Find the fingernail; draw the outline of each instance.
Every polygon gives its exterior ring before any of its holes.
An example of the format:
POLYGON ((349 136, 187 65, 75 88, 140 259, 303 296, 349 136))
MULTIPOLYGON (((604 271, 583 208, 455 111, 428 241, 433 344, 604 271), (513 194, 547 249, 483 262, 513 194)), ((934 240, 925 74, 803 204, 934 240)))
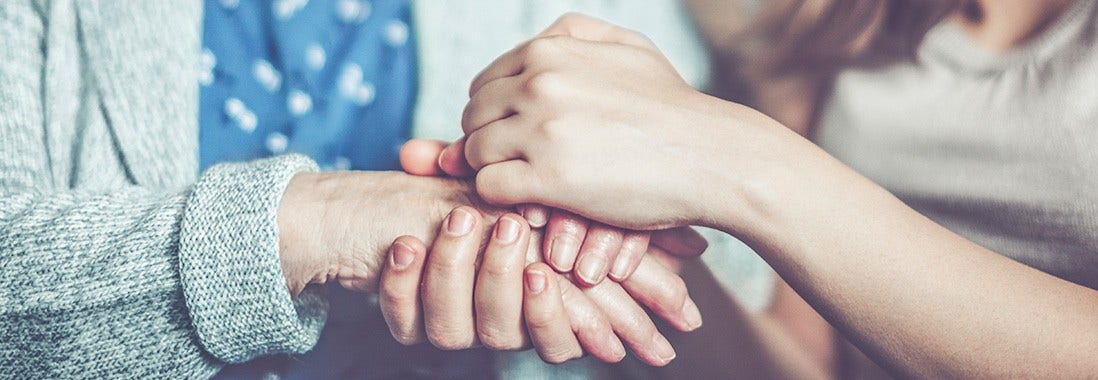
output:
POLYGON ((630 264, 629 260, 619 256, 615 261, 611 269, 610 274, 615 280, 620 281, 625 279, 628 275, 627 270, 628 272, 630 264))
POLYGON ((581 259, 577 269, 577 275, 587 283, 592 285, 600 283, 604 279, 606 263, 605 257, 597 255, 592 255, 588 254, 581 259))
POLYGON ((472 214, 465 210, 460 208, 452 211, 447 224, 447 229, 450 234, 457 236, 462 236, 470 232, 473 226, 474 218, 472 214))
POLYGON ((392 253, 391 258, 394 269, 399 270, 405 269, 414 261, 415 255, 412 249, 404 244, 400 243, 395 243, 392 248, 392 253))
POLYGON ((544 227, 549 222, 544 207, 536 206, 522 206, 523 213, 522 214, 532 228, 538 228, 544 227))
POLYGON ((443 169, 443 171, 445 171, 443 163, 444 162, 443 158, 450 147, 452 145, 448 145, 442 149, 439 154, 436 160, 436 164, 438 168, 443 169))
POLYGON ((526 279, 526 283, 528 288, 532 294, 540 294, 547 286, 545 273, 539 270, 532 270, 527 273, 526 279))
POLYGON ((653 340, 653 346, 656 354, 664 363, 668 363, 676 357, 676 354, 672 346, 662 334, 656 334, 653 340))
POLYGON ((521 226, 519 222, 509 217, 504 217, 498 220, 496 227, 495 237, 498 242, 505 245, 509 245, 517 241, 521 228, 521 226))
POLYGON ((554 237, 550 247, 549 255, 556 269, 562 271, 568 271, 572 270, 575 259, 578 253, 579 243, 576 239, 566 235, 559 235, 554 237))
POLYGON ((619 359, 623 358, 626 354, 625 348, 620 340, 613 336, 611 336, 610 341, 611 347, 611 352, 615 358, 619 359))
POLYGON ((698 308, 696 305, 691 299, 687 298, 687 299, 683 306, 682 313, 684 320, 692 330, 699 328, 703 324, 702 317, 698 308))

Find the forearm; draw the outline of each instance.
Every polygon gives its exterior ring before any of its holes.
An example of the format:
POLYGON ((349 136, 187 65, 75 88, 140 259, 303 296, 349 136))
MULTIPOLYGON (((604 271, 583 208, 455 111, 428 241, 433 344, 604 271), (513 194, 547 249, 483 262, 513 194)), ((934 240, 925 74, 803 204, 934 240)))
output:
POLYGON ((746 234, 754 247, 800 294, 848 337, 875 359, 896 371, 918 377, 989 377, 1080 376, 1098 372, 1095 350, 1090 349, 1098 339, 1098 292, 1054 277, 1011 260, 968 241, 925 218, 882 189, 830 157, 807 158, 813 171, 791 169, 771 176, 755 189, 770 193, 750 198, 766 203, 756 207, 761 222, 745 229, 743 219, 726 212, 722 228, 746 234))

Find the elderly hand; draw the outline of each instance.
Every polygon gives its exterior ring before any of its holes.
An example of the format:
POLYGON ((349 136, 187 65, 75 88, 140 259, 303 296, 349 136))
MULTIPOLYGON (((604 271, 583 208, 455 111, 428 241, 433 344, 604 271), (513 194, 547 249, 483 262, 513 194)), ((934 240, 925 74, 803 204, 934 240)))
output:
POLYGON ((532 344, 547 362, 557 363, 580 356, 585 351, 604 361, 619 361, 625 354, 622 341, 644 361, 653 365, 664 365, 675 357, 674 350, 649 318, 642 306, 647 307, 680 330, 689 331, 701 326, 701 318, 681 279, 646 254, 632 277, 620 283, 609 281, 581 289, 540 261, 538 237, 518 214, 506 214, 493 227, 476 210, 460 206, 449 215, 430 251, 417 238, 401 237, 394 242, 380 285, 380 302, 393 336, 402 343, 411 344, 426 340, 443 349, 462 349, 482 344, 491 349, 514 350, 532 344))
POLYGON ((291 293, 298 294, 306 285, 337 281, 346 288, 362 291, 374 291, 389 246, 397 236, 411 235, 428 242, 433 241, 438 225, 451 209, 460 205, 473 205, 493 220, 505 211, 480 202, 469 183, 453 179, 419 177, 397 172, 335 172, 331 173, 301 173, 292 178, 281 200, 277 218, 282 269, 291 293))

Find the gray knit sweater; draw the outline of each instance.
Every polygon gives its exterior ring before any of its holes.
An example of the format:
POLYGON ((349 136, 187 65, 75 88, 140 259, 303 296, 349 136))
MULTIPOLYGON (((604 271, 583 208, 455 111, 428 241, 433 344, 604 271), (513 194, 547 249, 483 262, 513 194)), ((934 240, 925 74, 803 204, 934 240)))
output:
POLYGON ((145 377, 208 377, 223 364, 275 352, 304 352, 314 344, 325 315, 322 299, 310 294, 292 300, 287 291, 278 260, 278 242, 275 218, 280 197, 291 175, 314 168, 312 161, 296 155, 249 163, 217 166, 196 179, 196 89, 194 77, 201 13, 200 1, 173 2, 169 8, 159 1, 0 0, 0 377, 60 378, 145 377))

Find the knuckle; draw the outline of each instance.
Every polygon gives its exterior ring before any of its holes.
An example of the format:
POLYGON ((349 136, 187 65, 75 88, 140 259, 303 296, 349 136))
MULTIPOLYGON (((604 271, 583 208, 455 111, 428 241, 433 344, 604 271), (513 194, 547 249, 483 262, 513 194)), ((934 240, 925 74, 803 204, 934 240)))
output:
MULTIPOLYGON (((472 270, 475 263, 473 261, 474 255, 468 255, 463 252, 450 252, 450 250, 443 249, 432 251, 429 257, 430 271, 446 276, 453 276, 462 273, 466 273, 472 270)), ((463 249, 455 249, 454 251, 464 250, 464 246, 463 249)))
POLYGON ((528 62, 531 61, 535 62, 548 60, 556 56, 560 51, 562 38, 555 36, 536 38, 529 42, 524 52, 528 62))
POLYGON ((568 123, 554 119, 550 119, 539 123, 538 129, 545 140, 550 143, 559 143, 567 140, 570 136, 569 131, 570 127, 568 123))
POLYGON ((443 350, 459 350, 469 348, 473 346, 473 336, 467 332, 463 332, 456 329, 428 328, 427 331, 427 339, 436 347, 443 350))
POLYGON ((520 337, 514 334, 509 334, 493 328, 478 328, 478 334, 481 344, 490 349, 498 351, 503 350, 510 351, 517 350, 522 348, 522 342, 520 337))
POLYGON ((542 72, 531 75, 525 83, 525 89, 530 98, 536 101, 548 101, 559 97, 567 90, 567 86, 565 85, 563 76, 553 72, 542 72))
POLYGON ((610 331, 611 329, 609 322, 600 317, 590 318, 585 321, 580 323, 579 329, 585 331, 590 334, 596 335, 606 331, 610 331))
POLYGON ((546 330, 550 328, 554 325, 554 321, 558 316, 548 309, 535 311, 526 313, 526 323, 529 329, 534 330, 546 330))
MULTIPOLYGON (((507 260, 507 258, 501 257, 492 257, 484 262, 484 263, 480 269, 482 273, 495 279, 506 278, 512 275, 520 272, 523 268, 521 265, 513 260, 507 260)), ((502 255, 505 253, 499 252, 490 252, 486 255, 496 256, 494 255, 502 255)))
POLYGON ((468 134, 474 130, 474 129, 479 126, 473 125, 473 117, 476 112, 476 96, 474 96, 469 102, 463 110, 461 119, 461 123, 462 129, 465 134, 468 134))
POLYGON ((658 288, 655 295, 657 297, 656 302, 657 307, 663 308, 665 312, 672 312, 685 303, 687 296, 687 292, 685 282, 677 276, 668 280, 665 286, 658 288))
POLYGON ((379 302, 383 305, 400 307, 401 306, 413 304, 417 296, 413 294, 411 295, 384 286, 378 296, 379 302))
POLYGON ((586 17, 577 12, 572 11, 568 12, 561 16, 559 20, 563 23, 573 23, 579 21, 584 20, 586 17))

